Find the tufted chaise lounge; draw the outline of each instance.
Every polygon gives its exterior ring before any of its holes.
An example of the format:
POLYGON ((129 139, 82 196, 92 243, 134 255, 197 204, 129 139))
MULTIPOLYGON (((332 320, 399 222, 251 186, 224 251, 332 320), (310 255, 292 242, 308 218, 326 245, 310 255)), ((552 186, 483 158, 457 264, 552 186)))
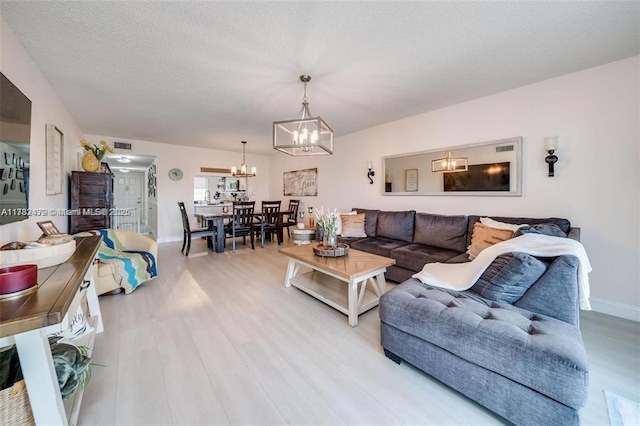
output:
POLYGON ((545 272, 520 299, 513 303, 491 301, 470 290, 459 292, 432 287, 414 279, 406 281, 382 296, 380 301, 381 343, 387 356, 396 362, 406 361, 514 423, 526 425, 559 424, 566 425, 579 423, 579 410, 586 403, 588 386, 588 363, 579 328, 577 260, 574 256, 560 256, 554 259, 545 259, 549 264, 545 272))

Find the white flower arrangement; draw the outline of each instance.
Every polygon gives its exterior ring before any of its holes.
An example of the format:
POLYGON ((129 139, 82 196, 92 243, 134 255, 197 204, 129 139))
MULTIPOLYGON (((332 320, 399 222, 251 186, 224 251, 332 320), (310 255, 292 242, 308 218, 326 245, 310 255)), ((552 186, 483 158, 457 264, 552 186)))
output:
POLYGON ((315 210, 315 217, 316 215, 318 225, 320 226, 325 234, 336 235, 338 221, 340 217, 339 213, 335 207, 333 211, 328 210, 326 211, 321 207, 315 210))

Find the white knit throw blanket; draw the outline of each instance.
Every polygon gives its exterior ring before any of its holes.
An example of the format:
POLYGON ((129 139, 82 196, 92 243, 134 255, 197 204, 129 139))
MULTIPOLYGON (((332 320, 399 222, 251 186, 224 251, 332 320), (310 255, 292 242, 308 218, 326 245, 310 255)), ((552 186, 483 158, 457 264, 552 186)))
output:
POLYGON ((482 274, 498 256, 512 252, 520 252, 539 257, 554 257, 562 255, 572 255, 577 257, 579 261, 578 270, 578 293, 580 308, 584 310, 591 310, 589 299, 590 293, 588 274, 592 269, 586 253, 581 243, 569 238, 555 237, 538 234, 529 233, 494 245, 484 249, 472 262, 455 264, 431 263, 425 265, 421 271, 412 276, 424 283, 432 286, 461 291, 471 288, 482 274))

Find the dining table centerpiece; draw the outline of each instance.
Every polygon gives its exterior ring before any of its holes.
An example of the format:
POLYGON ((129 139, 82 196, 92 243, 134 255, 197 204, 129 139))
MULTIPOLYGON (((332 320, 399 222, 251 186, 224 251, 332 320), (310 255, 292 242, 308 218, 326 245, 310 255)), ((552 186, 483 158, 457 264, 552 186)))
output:
POLYGON ((113 149, 107 142, 103 140, 98 144, 89 144, 86 140, 82 140, 81 145, 86 152, 82 159, 82 167, 85 171, 90 172, 96 172, 100 167, 100 163, 102 159, 107 152, 114 153, 113 149))
POLYGON ((325 211, 324 208, 320 207, 315 212, 318 226, 323 230, 323 237, 322 244, 325 249, 335 249, 337 245, 337 228, 340 217, 339 213, 336 208, 332 211, 328 210, 325 211))

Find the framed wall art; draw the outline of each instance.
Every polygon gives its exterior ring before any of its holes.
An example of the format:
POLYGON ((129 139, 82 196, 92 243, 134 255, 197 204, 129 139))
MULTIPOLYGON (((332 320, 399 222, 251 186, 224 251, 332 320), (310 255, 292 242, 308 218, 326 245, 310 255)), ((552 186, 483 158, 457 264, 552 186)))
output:
POLYGON ((53 124, 46 124, 46 195, 53 195, 62 193, 63 187, 63 155, 64 137, 62 132, 53 124))
POLYGON ((405 191, 409 192, 413 192, 418 191, 418 169, 405 169, 405 191))
POLYGON ((286 172, 283 173, 283 195, 288 196, 317 196, 317 168, 308 169, 286 172))

